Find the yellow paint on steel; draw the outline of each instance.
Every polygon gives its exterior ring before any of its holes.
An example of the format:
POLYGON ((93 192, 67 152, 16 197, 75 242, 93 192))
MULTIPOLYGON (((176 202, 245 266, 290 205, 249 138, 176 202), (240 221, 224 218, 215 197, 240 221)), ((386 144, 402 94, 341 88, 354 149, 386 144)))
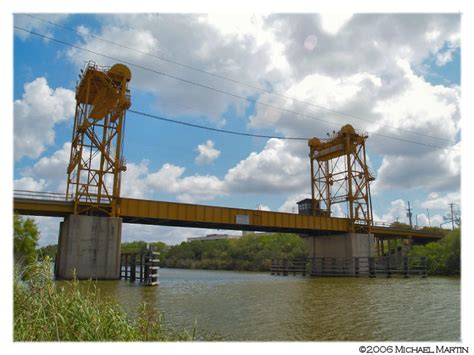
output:
POLYGON ((131 70, 122 64, 116 64, 110 68, 99 67, 94 62, 89 62, 83 71, 76 89, 76 106, 69 165, 67 169, 68 178, 66 196, 73 196, 74 204, 74 214, 87 214, 97 210, 112 216, 118 216, 117 200, 120 196, 120 187, 121 173, 126 170, 122 154, 125 114, 131 103, 128 85, 131 78, 131 70))
POLYGON ((310 153, 312 207, 313 215, 323 214, 330 216, 333 204, 347 203, 347 215, 351 222, 351 231, 355 232, 358 225, 364 224, 367 230, 372 224, 373 218, 370 190, 370 182, 374 180, 368 169, 365 145, 367 134, 358 134, 351 125, 346 124, 338 132, 333 134, 329 139, 323 140, 314 137, 308 141, 310 153))
POLYGON ((65 217, 69 215, 74 213, 74 207, 73 202, 60 201, 50 200, 30 199, 24 198, 14 198, 13 205, 13 210, 17 213, 24 215, 46 216, 61 217, 65 217))
POLYGON ((408 238, 410 237, 420 239, 440 239, 444 236, 441 234, 430 232, 419 230, 408 230, 398 229, 387 227, 382 227, 374 226, 370 229, 372 234, 376 237, 391 237, 408 238))
MULTIPOLYGON (((249 230, 271 229, 290 230, 295 233, 308 233, 308 231, 329 232, 350 232, 350 220, 346 218, 339 218, 320 216, 314 216, 286 213, 211 206, 148 200, 122 198, 120 202, 120 215, 126 223, 136 219, 138 223, 143 223, 147 220, 156 221, 160 224, 178 225, 183 224, 190 226, 194 224, 197 226, 206 224, 211 227, 227 226, 236 229, 247 226, 249 230), (248 223, 238 223, 246 220, 248 215, 248 223)), ((64 217, 74 213, 74 206, 73 202, 36 199, 18 198, 14 197, 13 208, 15 212, 26 215, 64 217)), ((387 227, 374 227, 370 231, 377 237, 393 237, 421 239, 441 239, 442 235, 420 231, 400 230, 387 227)))
POLYGON ((346 232, 349 228, 348 220, 343 218, 335 218, 319 216, 311 216, 288 213, 210 206, 181 203, 121 198, 120 207, 120 214, 122 218, 130 217, 152 219, 171 221, 182 221, 190 223, 203 223, 219 225, 247 225, 252 227, 277 228, 287 229, 286 228, 306 230, 317 230, 333 232, 346 232))

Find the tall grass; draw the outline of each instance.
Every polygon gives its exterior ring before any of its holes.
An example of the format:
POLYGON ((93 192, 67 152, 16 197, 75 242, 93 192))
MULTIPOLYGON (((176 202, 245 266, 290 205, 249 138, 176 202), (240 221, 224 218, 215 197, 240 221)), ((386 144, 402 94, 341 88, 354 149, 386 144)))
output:
POLYGON ((132 318, 115 302, 101 298, 98 290, 91 280, 86 288, 80 287, 77 280, 71 281, 62 286, 57 286, 52 279, 49 260, 46 260, 34 268, 27 270, 29 276, 28 280, 22 280, 22 272, 16 271, 14 282, 14 341, 171 341, 194 340, 196 335, 185 330, 179 331, 164 326, 163 317, 155 308, 145 303, 141 305, 137 316, 132 318))

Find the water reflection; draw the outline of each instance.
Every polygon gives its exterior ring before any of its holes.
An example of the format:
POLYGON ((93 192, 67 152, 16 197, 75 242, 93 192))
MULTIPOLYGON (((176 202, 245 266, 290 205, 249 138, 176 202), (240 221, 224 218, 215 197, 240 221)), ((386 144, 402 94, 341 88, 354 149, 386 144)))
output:
POLYGON ((167 269, 160 269, 160 287, 147 287, 123 281, 102 281, 97 283, 102 295, 115 299, 133 314, 143 302, 155 304, 165 315, 167 323, 180 327, 192 328, 197 321, 197 330, 207 334, 219 334, 224 340, 375 340, 426 341, 431 340, 444 341, 460 339, 460 280, 455 278, 442 278, 432 277, 424 279, 414 277, 409 279, 329 278, 278 277, 263 273, 167 269))

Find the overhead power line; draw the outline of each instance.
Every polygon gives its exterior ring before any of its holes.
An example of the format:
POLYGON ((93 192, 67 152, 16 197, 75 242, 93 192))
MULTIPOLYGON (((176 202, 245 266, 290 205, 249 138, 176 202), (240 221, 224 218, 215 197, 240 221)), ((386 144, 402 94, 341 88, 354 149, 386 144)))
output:
POLYGON ((195 71, 240 85, 249 88, 270 94, 282 98, 310 106, 340 115, 368 122, 395 129, 409 133, 429 138, 454 143, 454 141, 450 139, 434 136, 419 132, 387 124, 382 124, 376 121, 365 118, 352 114, 329 108, 282 94, 278 92, 243 82, 226 76, 211 72, 189 65, 182 63, 145 51, 112 41, 106 39, 87 32, 78 30, 64 25, 29 14, 23 14, 23 15, 75 33, 99 40, 105 43, 111 44, 128 50, 143 54, 156 59, 195 71))
POLYGON ((229 134, 249 137, 270 139, 273 138, 285 140, 297 140, 306 141, 310 138, 298 137, 288 137, 282 136, 266 135, 254 134, 236 131, 220 129, 206 126, 199 125, 187 122, 172 119, 156 115, 135 110, 129 108, 128 112, 162 121, 168 122, 181 125, 212 131, 229 134))
MULTIPOLYGON (((14 28, 49 40, 55 42, 90 53, 135 67, 147 71, 193 85, 217 92, 260 105, 276 109, 288 113, 323 122, 340 127, 340 123, 330 121, 298 112, 258 101, 254 99, 245 97, 231 93, 212 87, 186 79, 185 79, 137 64, 129 61, 107 55, 60 40, 55 38, 16 26, 13 26, 14 28)), ((444 149, 444 147, 410 140, 391 136, 375 132, 367 131, 367 133, 378 136, 394 140, 433 148, 440 149, 444 149)))

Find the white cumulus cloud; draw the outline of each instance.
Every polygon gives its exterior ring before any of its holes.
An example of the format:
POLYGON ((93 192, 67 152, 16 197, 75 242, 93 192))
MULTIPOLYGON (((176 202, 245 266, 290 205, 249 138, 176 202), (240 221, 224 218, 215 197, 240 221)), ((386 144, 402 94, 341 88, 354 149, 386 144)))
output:
POLYGON ((54 144, 55 134, 55 125, 69 118, 73 117, 75 106, 74 92, 70 90, 62 88, 51 89, 48 85, 47 80, 43 77, 39 77, 33 81, 25 84, 22 98, 14 102, 14 155, 16 160, 24 156, 35 158, 39 157, 48 145, 54 144))
POLYGON ((56 151, 50 156, 45 156, 40 159, 31 167, 26 168, 21 171, 22 178, 14 180, 14 188, 18 190, 46 191, 49 192, 66 192, 67 174, 67 166, 69 162, 71 142, 67 142, 63 144, 62 148, 56 151))
POLYGON ((37 180, 32 177, 28 176, 24 176, 24 177, 14 180, 14 188, 15 190, 36 191, 44 191, 47 184, 45 180, 43 179, 39 179, 37 180))
POLYGON ((461 196, 459 192, 453 192, 445 194, 440 194, 436 192, 432 192, 427 196, 426 200, 421 203, 422 208, 435 209, 441 209, 445 210, 449 208, 449 204, 452 203, 456 204, 458 207, 460 204, 461 196))
POLYGON ((264 193, 268 192, 289 193, 297 191, 307 185, 307 180, 309 160, 294 154, 291 150, 288 142, 283 140, 273 138, 268 140, 264 149, 260 153, 252 152, 250 155, 228 171, 224 179, 229 190, 238 193, 243 192, 250 193, 264 193))
POLYGON ((208 140, 203 144, 199 144, 196 149, 197 153, 198 151, 198 155, 195 159, 196 164, 208 164, 212 162, 217 159, 220 155, 220 151, 214 147, 214 143, 212 140, 208 140))
MULTIPOLYGON (((69 14, 46 14, 43 13, 39 14, 30 14, 36 17, 43 19, 44 21, 39 20, 28 16, 23 14, 14 14, 14 22, 15 26, 23 28, 26 30, 37 32, 43 34, 45 33, 50 37, 54 36, 51 32, 51 25, 46 22, 45 21, 50 21, 57 23, 62 23, 68 18, 69 14)), ((21 30, 15 29, 15 35, 24 40, 28 39, 32 35, 29 33, 21 30)))
MULTIPOLYGON (((155 95, 157 105, 164 114, 176 116, 194 116, 203 117, 217 124, 222 124, 225 120, 223 114, 231 107, 235 108, 237 113, 243 114, 248 105, 247 101, 190 84, 191 81, 244 97, 254 95, 256 90, 227 81, 220 80, 169 62, 174 61, 219 75, 250 83, 261 80, 266 73, 271 73, 281 55, 273 50, 277 45, 269 31, 262 31, 263 21, 255 16, 255 21, 248 19, 249 26, 243 28, 229 27, 227 21, 218 21, 211 15, 171 14, 128 14, 126 15, 100 15, 100 22, 104 25, 94 34, 105 39, 137 50, 133 51, 101 41, 96 38, 84 38, 80 44, 84 48, 124 60, 155 71, 151 72, 131 66, 134 87, 147 91, 155 95), (182 78, 188 83, 172 78, 171 76, 182 78), (156 71, 166 74, 161 76, 156 71), (167 59, 161 61, 157 57, 167 59)), ((78 67, 82 67, 84 61, 93 60, 104 65, 113 65, 113 60, 74 49, 67 50, 67 57, 78 67)))
MULTIPOLYGON (((285 136, 298 137, 323 136, 347 123, 370 132, 367 146, 371 161, 381 162, 373 190, 374 195, 388 191, 417 190, 428 196, 421 206, 432 209, 459 195, 460 159, 460 108, 460 87, 431 84, 418 70, 430 57, 439 65, 446 65, 460 46, 460 14, 359 14, 333 17, 323 14, 284 14, 241 16, 150 14, 99 15, 101 27, 93 30, 94 34, 115 42, 256 86, 264 86, 283 95, 277 96, 216 78, 85 36, 80 39, 81 46, 173 75, 283 108, 285 112, 257 104, 247 122, 249 128, 274 130, 285 136), (402 140, 439 145, 442 149, 411 144, 402 140), (431 138, 407 131, 418 132, 447 140, 431 138), (302 112, 297 116, 288 111, 302 112)), ((285 194, 289 197, 279 209, 289 212, 310 187, 307 144, 271 139, 262 150, 242 157, 223 176, 201 175, 186 175, 187 168, 170 163, 151 170, 149 162, 129 163, 123 178, 122 195, 144 198, 154 194, 173 194, 177 200, 192 202, 206 201, 231 194, 285 194)), ((38 157, 54 139, 54 125, 73 113, 73 93, 63 89, 50 89, 44 77, 26 85, 23 97, 15 102, 15 157, 38 157)), ((230 119, 224 115, 231 110, 242 116, 249 107, 246 101, 180 82, 168 77, 133 68, 133 87, 153 95, 155 106, 165 115, 182 116, 190 120, 203 118, 222 125, 230 119)), ((52 187, 46 170, 61 158, 52 156, 35 166, 37 176, 26 172, 16 182, 17 186, 52 187)), ((198 145, 196 163, 203 164, 213 162, 221 154, 212 141, 198 145)), ((65 54, 78 67, 91 58, 104 65, 111 65, 111 61, 72 49, 65 54)), ((381 218, 406 220, 404 200, 392 201, 388 211, 381 218)), ((421 223, 425 223, 427 216, 420 214, 421 223)), ((437 221, 438 215, 431 216, 433 223, 437 221)))

